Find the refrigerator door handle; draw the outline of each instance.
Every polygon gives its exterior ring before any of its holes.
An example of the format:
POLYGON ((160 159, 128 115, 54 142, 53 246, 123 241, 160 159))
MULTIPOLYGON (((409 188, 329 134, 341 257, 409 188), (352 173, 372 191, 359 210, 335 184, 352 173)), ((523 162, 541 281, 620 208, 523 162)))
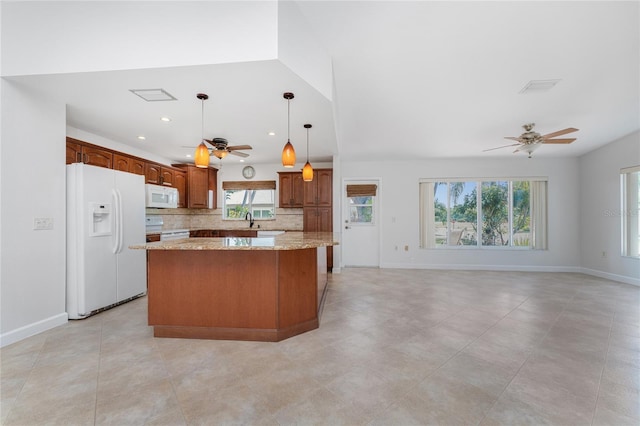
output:
POLYGON ((112 250, 114 254, 118 254, 122 251, 123 239, 122 208, 122 200, 120 192, 118 190, 114 189, 112 193, 114 201, 115 221, 115 228, 114 232, 115 238, 115 242, 112 250))

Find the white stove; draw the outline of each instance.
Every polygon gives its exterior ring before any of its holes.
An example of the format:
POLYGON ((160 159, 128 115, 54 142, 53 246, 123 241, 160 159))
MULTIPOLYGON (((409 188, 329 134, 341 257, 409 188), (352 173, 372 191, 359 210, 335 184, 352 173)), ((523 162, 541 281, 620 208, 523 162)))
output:
POLYGON ((160 240, 163 241, 174 240, 178 239, 189 238, 189 229, 180 229, 162 230, 164 224, 162 216, 146 216, 145 220, 146 224, 146 234, 160 234, 160 240))

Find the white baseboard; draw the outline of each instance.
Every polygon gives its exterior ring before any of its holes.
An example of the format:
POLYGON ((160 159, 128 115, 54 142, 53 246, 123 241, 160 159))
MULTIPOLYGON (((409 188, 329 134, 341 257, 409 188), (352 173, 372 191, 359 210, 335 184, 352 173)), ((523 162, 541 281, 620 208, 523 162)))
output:
POLYGON ((637 286, 640 286, 640 279, 632 277, 624 276, 596 270, 591 269, 587 268, 581 268, 581 272, 585 274, 607 279, 637 286))
POLYGON ((66 312, 59 314, 19 328, 2 334, 0 336, 0 348, 48 330, 67 323, 68 321, 68 316, 66 312))
POLYGON ((489 265, 467 264, 421 264, 391 263, 385 263, 380 266, 382 268, 405 269, 423 269, 446 270, 470 270, 493 271, 509 271, 532 272, 566 272, 579 273, 583 272, 581 268, 577 267, 563 266, 541 266, 519 265, 489 265))

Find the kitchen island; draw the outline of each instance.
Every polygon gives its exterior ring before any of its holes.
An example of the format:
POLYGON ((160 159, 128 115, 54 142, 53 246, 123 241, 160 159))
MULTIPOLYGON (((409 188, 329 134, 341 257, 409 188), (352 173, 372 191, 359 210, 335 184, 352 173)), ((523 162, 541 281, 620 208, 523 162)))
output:
POLYGON ((331 233, 289 232, 271 237, 258 237, 194 238, 150 243, 130 247, 147 250, 148 322, 157 337, 269 341, 278 341, 317 328, 327 282, 326 247, 338 244, 331 233))

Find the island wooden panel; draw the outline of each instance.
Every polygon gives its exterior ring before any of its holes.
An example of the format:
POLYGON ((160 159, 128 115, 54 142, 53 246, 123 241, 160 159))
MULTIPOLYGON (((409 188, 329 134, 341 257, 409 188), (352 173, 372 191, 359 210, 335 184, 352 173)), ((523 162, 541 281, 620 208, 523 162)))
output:
POLYGON ((318 327, 318 303, 317 248, 293 250, 247 250, 243 251, 179 250, 148 250, 148 324, 154 327, 154 337, 165 337, 274 341, 278 341, 318 327))

